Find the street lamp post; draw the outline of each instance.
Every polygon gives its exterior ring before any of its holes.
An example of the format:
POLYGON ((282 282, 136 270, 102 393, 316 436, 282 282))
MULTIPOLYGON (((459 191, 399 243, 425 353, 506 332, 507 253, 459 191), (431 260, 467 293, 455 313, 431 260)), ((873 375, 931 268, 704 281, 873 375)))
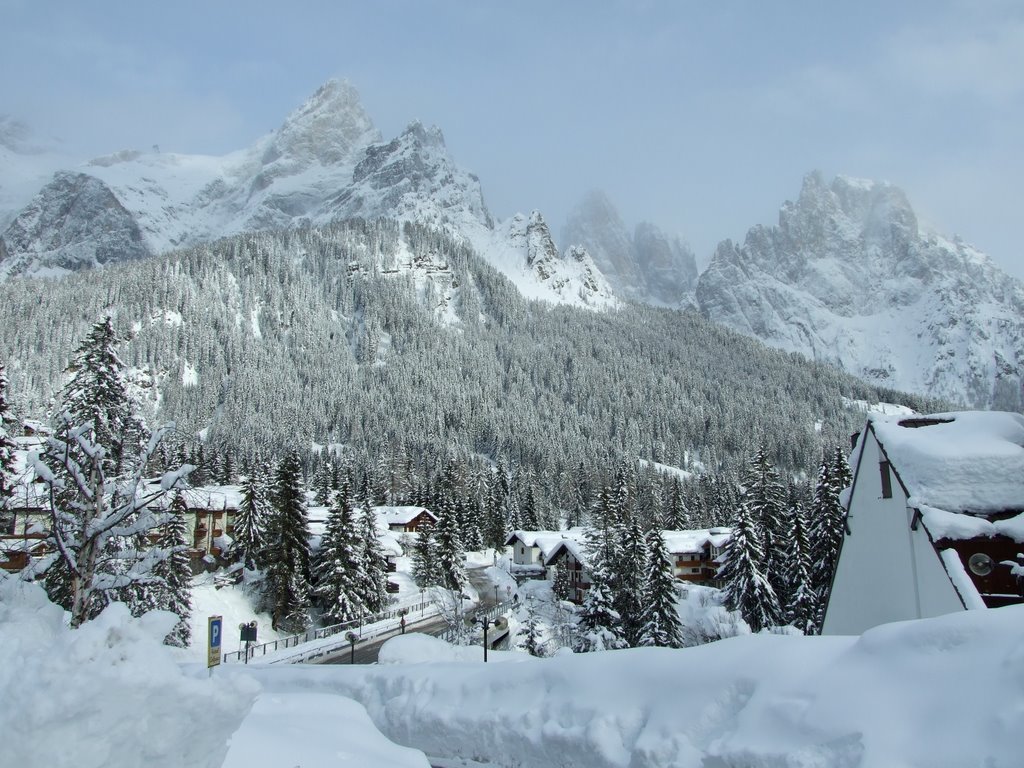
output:
POLYGON ((494 585, 495 599, 496 606, 499 602, 498 592, 499 588, 498 585, 494 585))
POLYGON ((353 632, 350 631, 346 633, 346 638, 349 642, 351 651, 350 654, 350 664, 354 666, 355 660, 355 650, 359 637, 353 632))
POLYGON ((473 619, 475 623, 483 627, 483 640, 484 660, 485 664, 488 660, 488 630, 491 624, 491 620, 490 617, 484 616, 485 617, 473 619))

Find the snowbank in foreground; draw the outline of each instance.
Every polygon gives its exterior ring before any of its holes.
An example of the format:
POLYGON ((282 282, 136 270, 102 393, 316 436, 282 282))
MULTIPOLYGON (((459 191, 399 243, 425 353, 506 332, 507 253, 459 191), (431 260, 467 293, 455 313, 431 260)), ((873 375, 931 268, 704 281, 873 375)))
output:
POLYGON ((422 752, 397 745, 380 735, 361 704, 332 694, 298 694, 261 695, 240 729, 231 738, 231 746, 222 768, 278 768, 331 766, 337 768, 429 768, 429 764, 422 752))
MULTIPOLYGON (((615 768, 692 767, 823 768, 960 767, 1017 768, 1024 722, 1024 607, 1012 607, 881 626, 857 638, 750 635, 683 650, 645 649, 528 660, 518 665, 455 662, 367 667, 250 669, 271 692, 337 693, 361 701, 378 728, 392 740, 440 757, 480 757, 500 766, 615 768)), ((419 651, 410 645, 411 660, 420 661, 419 651)), ((399 662, 400 645, 390 660, 399 662)))
POLYGON ((206 668, 196 668, 192 676, 184 672, 162 640, 177 620, 171 613, 155 612, 134 620, 122 604, 113 604, 97 619, 74 631, 67 629, 63 610, 48 601, 42 588, 0 576, 0 691, 0 750, 3 765, 48 768, 137 768, 219 767, 227 750, 227 739, 248 714, 259 685, 243 677, 208 679, 206 668))

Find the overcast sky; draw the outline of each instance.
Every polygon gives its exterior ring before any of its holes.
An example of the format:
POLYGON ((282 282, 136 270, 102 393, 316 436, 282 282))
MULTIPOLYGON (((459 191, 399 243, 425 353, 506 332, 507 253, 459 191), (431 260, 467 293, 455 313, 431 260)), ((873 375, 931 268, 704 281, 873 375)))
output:
POLYGON ((808 170, 888 180, 905 188, 920 217, 943 232, 961 234, 1013 274, 1024 278, 1024 253, 1018 232, 1024 171, 1024 3, 1012 1, 705 2, 491 1, 237 2, 233 0, 163 3, 0 0, 4 37, 0 50, 0 108, 86 156, 157 144, 165 151, 219 154, 246 146, 275 127, 329 77, 345 77, 359 89, 365 106, 387 139, 414 119, 440 126, 457 163, 480 176, 488 205, 498 218, 539 208, 558 231, 566 215, 590 188, 604 189, 630 225, 646 219, 689 240, 703 264, 721 238, 741 239, 752 224, 775 224, 780 203, 795 197, 808 170))

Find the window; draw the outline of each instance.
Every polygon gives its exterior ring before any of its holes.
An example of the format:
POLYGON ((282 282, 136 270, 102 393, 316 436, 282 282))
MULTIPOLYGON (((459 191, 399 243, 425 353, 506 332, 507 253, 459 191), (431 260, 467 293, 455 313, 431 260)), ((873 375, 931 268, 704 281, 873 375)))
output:
POLYGON ((880 462, 880 470, 882 493, 882 498, 892 498, 892 489, 890 469, 890 464, 887 460, 880 462))

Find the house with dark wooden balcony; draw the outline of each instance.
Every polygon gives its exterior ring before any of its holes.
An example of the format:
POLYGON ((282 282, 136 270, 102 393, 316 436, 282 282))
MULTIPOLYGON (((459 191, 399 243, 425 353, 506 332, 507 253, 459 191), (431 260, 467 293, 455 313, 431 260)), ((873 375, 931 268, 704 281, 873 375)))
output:
POLYGON ((420 527, 426 524, 434 525, 437 521, 437 516, 427 508, 416 506, 381 506, 373 508, 379 522, 382 522, 389 531, 409 533, 418 531, 420 527))
POLYGON ((936 616, 958 611, 991 608, 1024 602, 1019 554, 1024 552, 1024 415, 1005 412, 955 412, 924 416, 871 415, 856 442, 852 459, 853 484, 845 494, 846 528, 827 604, 823 630, 824 634, 857 634, 883 623, 936 616))

